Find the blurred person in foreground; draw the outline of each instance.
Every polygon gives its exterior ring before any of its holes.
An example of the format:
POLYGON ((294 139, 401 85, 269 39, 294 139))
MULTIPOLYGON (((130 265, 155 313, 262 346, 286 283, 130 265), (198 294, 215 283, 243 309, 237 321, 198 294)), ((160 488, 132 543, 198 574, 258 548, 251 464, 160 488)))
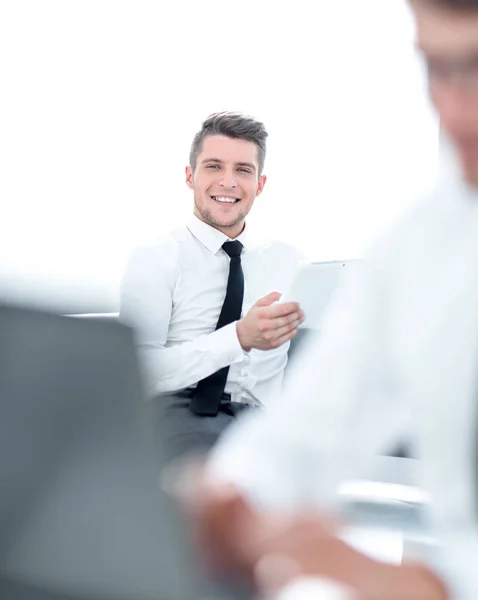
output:
POLYGON ((375 248, 370 257, 353 274, 330 313, 319 345, 308 353, 294 383, 272 412, 249 416, 229 430, 200 474, 195 506, 196 523, 202 536, 207 533, 209 549, 218 564, 279 586, 302 574, 329 578, 346 586, 362 599, 473 600, 478 598, 478 35, 478 0, 409 0, 417 25, 417 44, 427 66, 430 96, 440 117, 442 128, 454 147, 462 173, 416 207, 375 248), (381 563, 348 546, 335 533, 339 483, 361 474, 364 464, 406 434, 410 437, 420 462, 421 487, 433 497, 429 517, 441 544, 419 561, 398 566, 381 563), (312 504, 321 506, 320 515, 309 509, 312 504))
MULTIPOLYGON (((169 438, 167 446, 171 459, 210 449, 227 426, 246 410, 266 408, 280 393, 290 343, 304 317, 297 303, 277 304, 280 294, 289 284, 301 255, 298 250, 284 243, 270 240, 263 234, 257 235, 246 219, 266 183, 265 166, 267 133, 264 124, 242 113, 223 112, 210 115, 194 137, 186 170, 186 183, 194 195, 193 213, 187 224, 157 241, 134 251, 125 271, 121 288, 120 318, 135 328, 139 352, 145 368, 147 390, 152 399, 154 410, 163 423, 158 431, 168 431, 169 438)), ((164 199, 165 218, 170 204, 175 199, 164 199)))

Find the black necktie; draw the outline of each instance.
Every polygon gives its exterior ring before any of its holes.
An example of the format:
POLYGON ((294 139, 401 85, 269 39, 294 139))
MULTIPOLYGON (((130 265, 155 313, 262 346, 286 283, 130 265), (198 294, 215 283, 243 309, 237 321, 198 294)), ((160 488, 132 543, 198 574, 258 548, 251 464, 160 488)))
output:
MULTIPOLYGON (((222 247, 230 258, 229 273, 225 298, 216 327, 217 330, 241 318, 242 307, 244 292, 244 279, 241 262, 241 254, 243 247, 240 241, 230 241, 224 243, 222 247)), ((191 411, 200 416, 216 416, 220 406, 226 383, 229 370, 229 366, 212 374, 199 382, 190 404, 191 411)))

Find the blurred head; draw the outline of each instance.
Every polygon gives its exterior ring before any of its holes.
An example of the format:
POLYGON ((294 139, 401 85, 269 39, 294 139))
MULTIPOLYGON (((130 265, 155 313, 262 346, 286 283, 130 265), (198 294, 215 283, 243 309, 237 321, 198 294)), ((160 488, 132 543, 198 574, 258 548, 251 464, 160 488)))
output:
POLYGON ((473 185, 478 185, 478 0, 410 0, 417 24, 417 43, 427 65, 431 99, 439 114, 441 125, 456 149, 465 179, 473 185))
POLYGON ((196 135, 191 146, 190 164, 186 169, 186 184, 194 191, 195 215, 203 221, 223 232, 231 238, 237 237, 243 230, 246 217, 253 205, 255 199, 263 190, 267 178, 262 174, 265 158, 267 133, 263 124, 249 117, 236 113, 223 112, 211 115, 204 122, 200 131, 196 135))

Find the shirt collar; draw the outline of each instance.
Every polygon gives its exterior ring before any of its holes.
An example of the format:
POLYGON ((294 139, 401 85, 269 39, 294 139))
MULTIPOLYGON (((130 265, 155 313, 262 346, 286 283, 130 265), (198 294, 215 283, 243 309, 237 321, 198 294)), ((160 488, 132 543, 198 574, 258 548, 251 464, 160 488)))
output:
MULTIPOLYGON (((197 239, 214 255, 219 251, 224 243, 230 239, 225 234, 204 222, 194 215, 193 214, 187 226, 192 235, 197 239)), ((247 224, 244 231, 235 239, 243 244, 245 250, 247 250, 250 244, 247 224)))

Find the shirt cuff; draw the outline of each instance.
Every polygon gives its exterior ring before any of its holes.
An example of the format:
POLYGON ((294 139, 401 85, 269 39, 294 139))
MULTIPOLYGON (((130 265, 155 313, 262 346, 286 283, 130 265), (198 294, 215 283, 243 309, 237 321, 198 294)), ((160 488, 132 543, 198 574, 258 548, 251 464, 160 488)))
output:
POLYGON ((243 349, 239 341, 236 325, 235 321, 215 331, 211 339, 214 338, 214 345, 213 352, 216 356, 218 363, 225 361, 227 364, 231 364, 239 362, 243 360, 246 353, 243 349))

